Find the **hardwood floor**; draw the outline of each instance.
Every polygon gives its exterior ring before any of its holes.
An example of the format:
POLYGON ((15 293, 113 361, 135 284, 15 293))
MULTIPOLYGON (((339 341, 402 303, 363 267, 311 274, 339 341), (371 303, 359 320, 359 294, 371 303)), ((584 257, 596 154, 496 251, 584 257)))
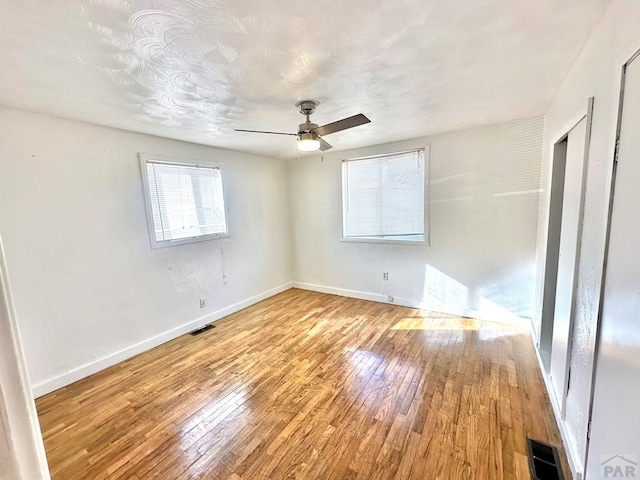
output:
POLYGON ((186 335, 37 400, 37 405, 53 479, 65 480, 103 478, 116 479, 319 479, 530 479, 524 442, 527 435, 562 446, 527 329, 294 289, 218 321, 215 328, 196 337, 186 335))

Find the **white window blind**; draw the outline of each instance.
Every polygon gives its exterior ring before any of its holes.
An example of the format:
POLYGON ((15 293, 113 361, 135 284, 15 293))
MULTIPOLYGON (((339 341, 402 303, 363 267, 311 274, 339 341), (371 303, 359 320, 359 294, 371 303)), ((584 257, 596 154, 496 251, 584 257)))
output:
POLYGON ((153 231, 152 238, 157 245, 172 242, 184 243, 187 239, 198 240, 227 234, 221 167, 217 166, 174 163, 144 159, 143 165, 150 218, 150 227, 153 231))
POLYGON ((412 151, 343 161, 343 230, 345 239, 361 239, 418 242, 425 242, 425 165, 424 150, 412 151))

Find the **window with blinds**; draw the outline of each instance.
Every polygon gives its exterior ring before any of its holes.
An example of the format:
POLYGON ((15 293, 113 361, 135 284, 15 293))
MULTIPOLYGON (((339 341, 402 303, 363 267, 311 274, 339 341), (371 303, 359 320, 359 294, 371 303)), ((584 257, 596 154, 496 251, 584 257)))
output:
POLYGON ((425 197, 426 166, 425 149, 355 159, 343 160, 342 167, 343 240, 398 243, 407 242, 426 243, 426 206, 425 197))
POLYGON ((143 174, 151 242, 154 247, 166 246, 204 240, 227 235, 227 226, 224 201, 221 165, 203 165, 180 163, 156 159, 145 155, 141 155, 141 165, 143 174))

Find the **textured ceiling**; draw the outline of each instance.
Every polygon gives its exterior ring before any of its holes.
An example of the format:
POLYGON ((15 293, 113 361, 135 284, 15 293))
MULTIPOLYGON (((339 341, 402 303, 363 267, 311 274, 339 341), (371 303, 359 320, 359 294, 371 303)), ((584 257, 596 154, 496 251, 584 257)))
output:
POLYGON ((312 120, 321 125, 362 111, 373 123, 327 137, 338 150, 541 114, 569 66, 610 0, 367 0, 323 0, 307 1, 275 0, 75 0, 0 0, 0 104, 141 132, 278 157, 295 156, 295 138, 233 132, 234 128, 262 129, 294 132, 303 118, 294 106, 299 99, 314 98, 322 102, 312 120))

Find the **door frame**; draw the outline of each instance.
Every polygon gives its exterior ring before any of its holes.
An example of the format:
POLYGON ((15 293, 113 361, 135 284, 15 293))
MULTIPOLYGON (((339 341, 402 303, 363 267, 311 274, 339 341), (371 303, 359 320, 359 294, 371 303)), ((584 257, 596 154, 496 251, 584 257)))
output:
MULTIPOLYGON (((550 147, 550 161, 548 178, 545 187, 549 193, 545 200, 544 211, 550 212, 551 208, 551 192, 553 184, 553 170, 556 160, 556 152, 558 145, 564 141, 572 130, 586 117, 589 108, 588 105, 586 110, 582 108, 573 115, 565 122, 561 128, 557 129, 555 134, 551 136, 552 141, 550 147)), ((544 259, 540 277, 541 285, 539 284, 541 293, 539 298, 540 304, 540 322, 536 337, 537 337, 537 348, 540 349, 541 337, 543 330, 543 322, 545 317, 544 306, 545 289, 548 275, 547 262, 549 246, 548 240, 549 232, 549 218, 546 218, 546 222, 541 225, 544 227, 543 238, 544 259)), ((592 103, 594 97, 590 97, 587 103, 592 103)), ((553 316, 555 312, 551 311, 549 315, 553 316)), ((557 276, 557 267, 554 272, 557 276)), ((549 373, 546 369, 542 369, 547 373, 549 373)))
POLYGON ((0 238, 0 339, 0 408, 1 420, 4 427, 0 432, 9 442, 10 467, 19 477, 37 480, 49 480, 50 476, 36 408, 28 378, 26 364, 14 312, 1 237, 0 238))
POLYGON ((588 97, 587 104, 583 159, 583 169, 580 190, 579 219, 576 242, 576 249, 573 275, 572 296, 570 311, 568 340, 564 378, 565 378, 561 404, 562 418, 566 418, 566 406, 570 381, 570 372, 572 348, 573 346, 576 315, 576 298, 581 252, 584 221, 584 209, 586 194, 586 186, 588 175, 588 169, 589 151, 591 139, 594 101, 594 97, 588 97))
MULTIPOLYGON (((565 140, 571 132, 582 120, 586 120, 583 157, 582 177, 580 181, 580 197, 578 210, 579 218, 576 239, 576 247, 572 278, 571 293, 572 297, 570 306, 567 350, 564 361, 564 370, 562 382, 563 388, 561 392, 554 391, 556 387, 552 387, 553 391, 551 396, 556 403, 560 416, 560 420, 564 420, 566 413, 566 398, 567 400, 571 349, 572 349, 576 307, 577 276, 579 267, 581 251, 586 183, 588 172, 588 164, 592 125, 594 101, 594 97, 588 97, 586 107, 571 117, 553 138, 552 149, 552 170, 554 160, 553 156, 559 144, 565 140)), ((546 285, 548 272, 545 268, 543 285, 546 285)), ((545 250, 545 259, 549 253, 549 245, 547 244, 545 250)), ((543 310, 542 318, 548 317, 543 310)), ((551 364, 548 374, 551 378, 551 364)), ((550 355, 553 363, 553 350, 550 355)), ((553 274, 557 275, 557 266, 553 274)), ((549 312, 552 318, 555 312, 549 312)), ((548 211, 551 205, 549 199, 548 211)), ((550 378, 552 386, 554 380, 550 378)), ((541 333, 543 329, 541 324, 541 333)))

